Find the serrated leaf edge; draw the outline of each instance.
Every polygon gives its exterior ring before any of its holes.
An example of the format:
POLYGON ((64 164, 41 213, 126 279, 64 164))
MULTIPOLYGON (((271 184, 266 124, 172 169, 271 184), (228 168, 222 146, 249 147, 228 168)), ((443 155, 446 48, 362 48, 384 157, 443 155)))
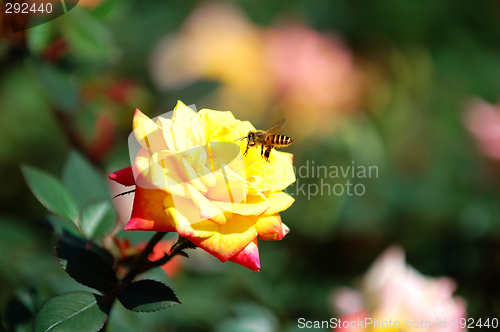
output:
POLYGON ((142 280, 137 280, 126 286, 128 286, 138 282, 145 281, 153 281, 157 283, 159 283, 171 289, 177 301, 168 301, 173 303, 163 308, 155 310, 134 310, 126 308, 122 303, 119 297, 119 294, 125 287, 117 293, 117 298, 121 305, 126 309, 133 312, 142 313, 148 313, 161 311, 176 305, 182 304, 179 300, 174 290, 162 282, 152 279, 140 279, 142 280))

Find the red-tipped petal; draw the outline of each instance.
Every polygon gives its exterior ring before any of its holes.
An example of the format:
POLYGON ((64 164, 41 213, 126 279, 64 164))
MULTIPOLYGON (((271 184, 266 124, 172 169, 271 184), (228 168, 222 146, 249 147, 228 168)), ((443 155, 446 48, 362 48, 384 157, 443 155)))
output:
POLYGON ((166 231, 164 232, 174 231, 171 217, 165 213, 164 201, 169 197, 167 193, 161 190, 156 190, 146 189, 136 186, 133 208, 131 218, 124 229, 129 230, 166 231))
POLYGON ((284 236, 288 234, 289 229, 283 222, 282 224, 281 218, 279 214, 273 214, 275 215, 260 217, 259 220, 255 226, 259 234, 259 239, 266 241, 275 241, 283 239, 284 236))
MULTIPOLYGON (((217 229, 212 235, 206 238, 202 238, 190 236, 189 229, 183 229, 177 228, 177 232, 182 236, 187 238, 199 247, 213 255, 221 261, 224 262, 233 257, 243 250, 251 242, 256 238, 258 234, 254 226, 257 219, 239 215, 234 215, 232 219, 226 223, 221 225, 216 225, 217 229)), ((212 227, 208 229, 205 223, 192 224, 192 226, 197 228, 198 224, 204 229, 211 231, 212 227)))
POLYGON ((276 213, 276 214, 268 216, 267 215, 259 217, 258 221, 255 226, 259 235, 262 236, 272 235, 273 236, 278 233, 281 232, 282 228, 282 224, 280 215, 276 213))
POLYGON ((132 167, 128 167, 115 172, 109 175, 109 179, 125 186, 131 186, 136 184, 135 181, 133 173, 132 167))
POLYGON ((154 221, 140 218, 131 218, 127 224, 125 225, 124 230, 141 230, 145 231, 152 230, 154 226, 154 221))
POLYGON ((252 270, 257 273, 260 269, 260 264, 259 253, 257 243, 257 238, 247 245, 241 252, 229 259, 231 261, 237 264, 239 264, 252 270))

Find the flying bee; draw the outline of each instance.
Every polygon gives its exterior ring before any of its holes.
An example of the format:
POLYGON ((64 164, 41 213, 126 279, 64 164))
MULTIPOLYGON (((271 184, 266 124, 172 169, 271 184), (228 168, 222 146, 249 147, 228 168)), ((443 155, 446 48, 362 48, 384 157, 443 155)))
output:
POLYGON ((266 131, 260 130, 253 131, 249 131, 248 135, 236 140, 240 140, 247 139, 247 145, 246 150, 243 155, 246 156, 250 147, 261 145, 261 155, 268 163, 271 150, 274 148, 281 148, 286 147, 293 143, 292 139, 284 135, 277 134, 283 129, 287 122, 287 119, 282 119, 277 122, 270 128, 266 131))

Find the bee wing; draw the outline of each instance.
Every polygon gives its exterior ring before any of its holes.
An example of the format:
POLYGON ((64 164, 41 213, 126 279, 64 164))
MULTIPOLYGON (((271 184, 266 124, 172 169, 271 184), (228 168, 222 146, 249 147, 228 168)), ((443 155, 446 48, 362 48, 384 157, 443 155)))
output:
POLYGON ((287 123, 288 122, 287 118, 283 118, 275 123, 274 125, 270 127, 267 131, 268 134, 275 134, 281 131, 287 123))

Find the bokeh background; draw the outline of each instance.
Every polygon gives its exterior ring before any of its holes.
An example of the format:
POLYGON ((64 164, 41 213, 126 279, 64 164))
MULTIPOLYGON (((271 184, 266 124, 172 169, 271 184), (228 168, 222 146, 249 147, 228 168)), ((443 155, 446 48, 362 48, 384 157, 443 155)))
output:
MULTIPOLYGON (((152 117, 171 110, 178 99, 198 107, 232 111, 237 118, 250 120, 258 128, 265 129, 282 117, 290 119, 284 131, 295 143, 286 150, 294 154, 294 165, 377 166, 379 176, 365 179, 325 178, 325 183, 362 183, 366 189, 364 195, 302 195, 294 184, 288 189, 297 202, 281 215, 292 231, 280 242, 260 242, 262 271, 256 274, 232 263, 223 264, 199 252, 168 276, 159 269, 152 276, 171 285, 183 304, 154 314, 131 314, 117 304, 112 313, 108 331, 297 331, 297 319, 324 320, 341 315, 332 295, 340 286, 356 287, 360 277, 387 247, 398 244, 406 253, 407 262, 425 276, 448 276, 456 282, 456 295, 466 301, 468 318, 498 317, 500 310, 500 108, 500 9, 498 1, 338 0, 203 1, 187 0, 160 1, 96 0, 79 2, 78 6, 60 18, 22 32, 12 33, 4 15, 0 16, 0 203, 0 307, 4 326, 29 316, 51 295, 81 288, 64 272, 53 254, 54 237, 46 226, 47 212, 30 193, 19 166, 27 163, 59 176, 71 150, 77 150, 105 177, 109 173, 129 165, 127 140, 135 107, 152 117)), ((123 234, 137 244, 151 235, 139 232, 123 234)), ((319 184, 322 178, 298 178, 300 184, 319 184)), ((29 322, 14 327, 19 331, 29 329, 29 322)), ((126 212, 121 211, 117 223, 126 222, 126 212)), ((123 207, 131 197, 117 197, 123 207)))

